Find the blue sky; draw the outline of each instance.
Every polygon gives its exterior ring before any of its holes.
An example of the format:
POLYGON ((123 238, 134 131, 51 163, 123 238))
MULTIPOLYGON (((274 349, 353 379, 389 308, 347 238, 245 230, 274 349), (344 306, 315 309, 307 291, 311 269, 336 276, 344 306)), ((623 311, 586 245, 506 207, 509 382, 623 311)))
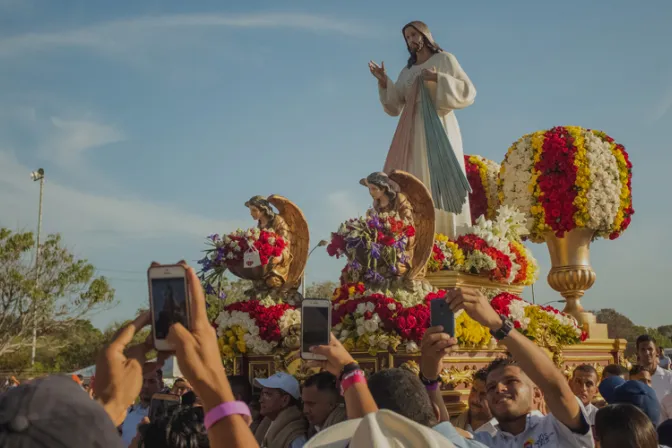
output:
MULTIPOLYGON (((118 307, 93 318, 98 326, 130 317, 147 303, 146 268, 151 261, 198 260, 205 235, 253 225, 242 203, 254 194, 283 194, 301 206, 308 218, 313 241, 327 237, 343 220, 364 212, 370 200, 357 180, 381 168, 397 121, 383 114, 366 62, 383 60, 394 78, 407 57, 400 29, 408 20, 424 19, 443 48, 455 54, 479 91, 474 105, 458 114, 466 154, 479 154, 500 162, 511 142, 528 132, 566 123, 604 130, 626 146, 634 165, 634 215, 632 227, 618 241, 597 241, 592 247, 592 261, 598 280, 583 301, 587 308, 614 307, 642 325, 672 324, 670 315, 655 310, 667 309, 672 244, 667 236, 670 216, 668 195, 657 178, 667 179, 671 160, 668 130, 672 124, 672 2, 661 0, 636 4, 630 1, 541 3, 530 1, 488 2, 425 1, 410 7, 408 2, 252 2, 177 2, 0 0, 0 225, 22 229, 36 228, 38 189, 27 174, 38 166, 47 169, 44 226, 47 232, 61 232, 72 251, 94 263, 117 289, 118 307)), ((317 251, 308 266, 308 281, 335 280, 342 264, 317 251)), ((560 298, 544 282, 550 264, 545 246, 532 245, 544 273, 534 289, 539 303, 560 298)))

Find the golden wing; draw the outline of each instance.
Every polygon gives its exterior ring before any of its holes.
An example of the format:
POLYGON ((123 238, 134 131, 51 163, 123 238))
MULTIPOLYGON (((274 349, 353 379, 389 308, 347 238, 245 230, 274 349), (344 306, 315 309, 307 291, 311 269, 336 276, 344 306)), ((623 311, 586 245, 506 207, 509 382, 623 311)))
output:
POLYGON ((305 216, 298 206, 288 199, 278 195, 272 195, 267 200, 278 209, 280 216, 286 221, 291 237, 290 250, 292 258, 287 279, 283 288, 286 289, 298 287, 302 279, 308 257, 310 240, 309 237, 309 228, 305 216))
POLYGON ((407 278, 412 280, 424 276, 425 267, 431 255, 434 242, 435 232, 435 213, 434 206, 431 194, 425 185, 415 176, 407 172, 399 170, 394 170, 388 177, 398 184, 402 193, 407 197, 413 208, 414 220, 414 224, 416 232, 416 244, 413 256, 412 264, 412 268, 407 275, 407 278))

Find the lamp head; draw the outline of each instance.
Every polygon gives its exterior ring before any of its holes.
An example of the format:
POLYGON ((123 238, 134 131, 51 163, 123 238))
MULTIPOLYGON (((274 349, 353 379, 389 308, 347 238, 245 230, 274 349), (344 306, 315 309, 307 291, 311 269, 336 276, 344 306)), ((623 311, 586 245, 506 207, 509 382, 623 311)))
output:
POLYGON ((45 172, 43 168, 39 168, 37 171, 33 171, 31 174, 31 178, 33 181, 37 181, 43 179, 45 174, 45 172))

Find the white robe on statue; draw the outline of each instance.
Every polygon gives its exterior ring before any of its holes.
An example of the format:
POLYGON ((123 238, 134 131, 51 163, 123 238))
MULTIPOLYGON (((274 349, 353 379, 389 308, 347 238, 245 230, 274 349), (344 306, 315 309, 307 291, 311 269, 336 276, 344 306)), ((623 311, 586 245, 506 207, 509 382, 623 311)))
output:
MULTIPOLYGON (((385 112, 393 117, 401 114, 405 105, 412 101, 417 103, 414 111, 412 144, 409 165, 405 170, 416 176, 431 190, 430 177, 423 118, 420 104, 421 100, 421 92, 418 88, 416 98, 410 98, 413 84, 423 69, 436 68, 439 82, 425 82, 457 159, 465 175, 464 157, 461 134, 454 110, 461 109, 473 104, 476 94, 476 89, 454 56, 446 52, 438 52, 423 63, 402 70, 395 84, 388 76, 386 89, 379 88, 379 96, 385 112)), ((468 196, 460 214, 456 215, 440 210, 436 210, 436 231, 452 238, 457 236, 459 227, 472 225, 468 196)))

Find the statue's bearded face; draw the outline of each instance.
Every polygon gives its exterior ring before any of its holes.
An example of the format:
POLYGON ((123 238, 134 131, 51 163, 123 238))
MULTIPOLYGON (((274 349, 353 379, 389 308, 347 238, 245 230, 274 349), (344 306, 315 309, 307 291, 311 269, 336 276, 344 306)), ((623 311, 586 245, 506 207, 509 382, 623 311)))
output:
POLYGON ((251 217, 255 220, 260 220, 262 213, 258 208, 254 206, 250 206, 249 208, 251 217))
POLYGON ((412 26, 408 26, 404 31, 404 36, 408 47, 413 53, 417 53, 423 49, 425 44, 425 38, 417 29, 412 26))

